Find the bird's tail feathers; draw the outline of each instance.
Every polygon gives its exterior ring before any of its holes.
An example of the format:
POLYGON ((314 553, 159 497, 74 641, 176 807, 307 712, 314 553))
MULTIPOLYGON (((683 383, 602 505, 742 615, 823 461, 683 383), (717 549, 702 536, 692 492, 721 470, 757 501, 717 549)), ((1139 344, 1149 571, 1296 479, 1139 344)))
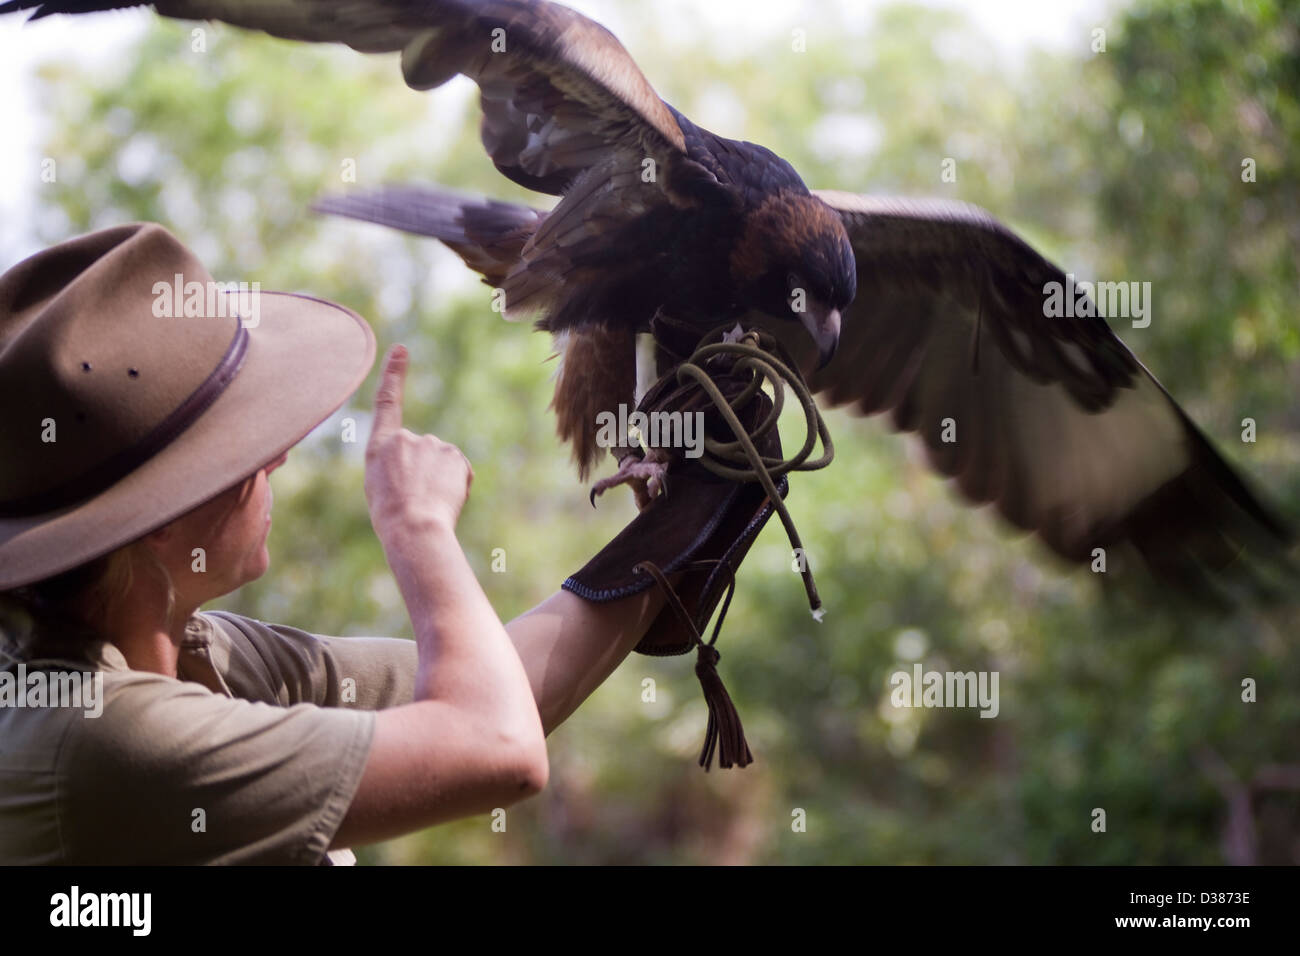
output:
POLYGON ((361 190, 321 197, 313 205, 313 211, 361 220, 440 240, 454 251, 493 286, 502 287, 510 271, 520 260, 524 246, 546 216, 546 212, 523 205, 476 197, 434 187, 390 185, 371 190, 361 190))

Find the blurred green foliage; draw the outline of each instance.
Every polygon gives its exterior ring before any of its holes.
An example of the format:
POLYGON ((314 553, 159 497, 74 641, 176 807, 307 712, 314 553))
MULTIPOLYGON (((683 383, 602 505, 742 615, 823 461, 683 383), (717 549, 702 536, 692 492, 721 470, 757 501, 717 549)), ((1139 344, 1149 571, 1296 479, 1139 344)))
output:
MULTIPOLYGON (((722 670, 758 760, 744 771, 702 773, 694 764, 707 716, 690 660, 633 657, 551 738, 552 778, 546 793, 511 811, 504 835, 483 816, 361 851, 363 862, 1300 863, 1300 657, 1294 608, 1208 618, 1135 579, 1107 588, 962 502, 925 468, 919 452, 877 422, 830 415, 839 455, 831 470, 795 477, 790 499, 830 614, 812 622, 778 522, 771 522, 749 557, 721 642, 722 670), (986 721, 973 710, 894 709, 889 675, 920 660, 926 668, 999 671, 1001 715, 986 721), (1243 679, 1258 683, 1258 702, 1242 703, 1243 679), (642 702, 643 678, 657 681, 657 701, 642 702), (1106 810, 1106 832, 1092 830, 1094 807, 1106 810), (806 832, 791 828, 795 809, 806 811, 806 832), (1230 830, 1230 802, 1248 820, 1230 830)), ((705 31, 668 49, 653 7, 619 6, 624 40, 662 96, 706 126, 775 148, 815 187, 962 198, 986 206, 1075 274, 1154 283, 1154 321, 1122 335, 1225 452, 1291 515, 1300 514, 1300 332, 1295 313, 1300 242, 1300 19, 1290 3, 1146 2, 1103 21, 1105 51, 1083 30, 1073 51, 1004 62, 960 14, 900 4, 864 23, 829 11, 808 25, 806 54, 781 37, 739 54, 705 31), (1245 416, 1258 421, 1257 443, 1239 440, 1245 416), (957 159, 957 183, 940 181, 943 158, 957 159)), ((435 244, 306 212, 315 195, 344 188, 340 172, 354 160, 359 186, 414 179, 541 204, 497 175, 478 144, 472 86, 462 79, 431 95, 405 89, 394 61, 208 26, 206 52, 193 52, 190 25, 158 21, 110 82, 73 64, 48 65, 39 88, 56 125, 44 153, 60 162, 58 182, 41 187, 41 240, 134 219, 160 220, 192 246, 219 279, 243 279, 341 301, 371 319, 383 346, 402 340, 413 350, 406 422, 461 445, 476 466, 475 491, 460 524, 461 540, 503 618, 544 598, 635 514, 629 499, 607 496, 593 512, 552 434, 546 340, 502 321, 456 259, 435 244), (505 549, 505 573, 491 571, 492 549, 505 549)), ((409 623, 370 527, 360 486, 372 381, 277 472, 272 572, 220 606, 328 634, 410 634, 409 623), (351 418, 359 440, 339 440, 351 418)))

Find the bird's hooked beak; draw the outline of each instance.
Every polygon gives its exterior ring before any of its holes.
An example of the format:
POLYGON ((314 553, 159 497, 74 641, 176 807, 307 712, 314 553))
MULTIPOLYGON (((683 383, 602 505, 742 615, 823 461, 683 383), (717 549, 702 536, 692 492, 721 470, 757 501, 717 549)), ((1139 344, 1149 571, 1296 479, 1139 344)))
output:
POLYGON ((835 353, 839 339, 841 327, 841 316, 839 309, 818 305, 801 313, 801 321, 811 336, 818 350, 818 370, 824 368, 831 360, 835 353))

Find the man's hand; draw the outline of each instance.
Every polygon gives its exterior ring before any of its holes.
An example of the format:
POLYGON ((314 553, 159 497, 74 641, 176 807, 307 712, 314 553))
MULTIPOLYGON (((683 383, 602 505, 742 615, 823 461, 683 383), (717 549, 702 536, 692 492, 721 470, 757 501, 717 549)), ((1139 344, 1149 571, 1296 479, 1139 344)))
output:
POLYGON ((469 493, 474 471, 458 447, 429 434, 417 435, 402 426, 402 410, 405 378, 409 362, 409 354, 403 345, 395 345, 387 353, 375 400, 373 425, 366 452, 365 492, 373 526, 380 537, 396 524, 410 527, 435 526, 453 530, 469 493))

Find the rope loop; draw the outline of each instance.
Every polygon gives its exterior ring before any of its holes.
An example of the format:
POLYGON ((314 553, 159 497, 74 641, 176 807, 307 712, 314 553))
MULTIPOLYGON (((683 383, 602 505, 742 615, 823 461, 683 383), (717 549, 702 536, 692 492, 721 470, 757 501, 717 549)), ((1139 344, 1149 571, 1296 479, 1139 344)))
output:
MULTIPOLYGON (((735 342, 725 338, 734 325, 721 325, 708 332, 694 353, 676 367, 676 379, 680 386, 696 386, 706 394, 730 429, 734 441, 719 441, 706 435, 699 465, 725 480, 760 483, 780 518, 792 546, 798 554, 804 554, 802 542, 785 503, 776 488, 775 479, 790 472, 819 470, 832 463, 835 448, 825 423, 807 385, 787 351, 770 334, 755 329, 744 331, 735 342), (784 407, 785 387, 793 391, 805 416, 805 439, 799 452, 788 458, 773 458, 761 455, 754 444, 776 427, 784 407), (724 356, 735 356, 731 374, 749 372, 750 380, 735 398, 729 401, 713 379, 708 367, 724 356), (765 419, 750 433, 741 423, 736 413, 754 399, 766 383, 771 385, 772 407, 765 419), (817 459, 809 460, 820 438, 824 453, 817 459)), ((804 559, 801 574, 813 616, 820 621, 824 611, 809 564, 804 559)))

